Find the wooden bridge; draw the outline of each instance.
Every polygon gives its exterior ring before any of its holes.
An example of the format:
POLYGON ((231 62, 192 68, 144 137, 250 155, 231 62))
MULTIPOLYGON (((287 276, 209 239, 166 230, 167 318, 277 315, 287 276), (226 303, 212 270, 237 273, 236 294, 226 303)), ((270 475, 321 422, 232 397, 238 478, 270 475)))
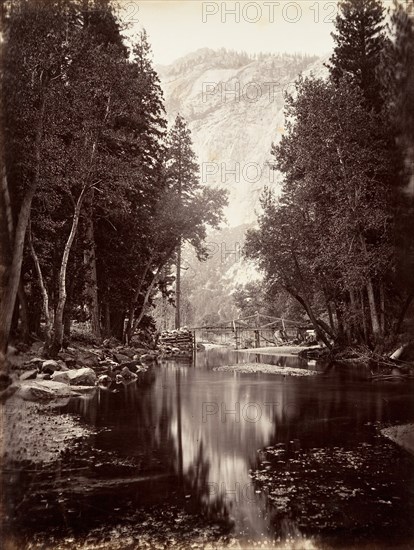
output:
POLYGON ((220 344, 235 344, 236 349, 245 348, 258 348, 262 346, 277 345, 282 345, 295 339, 302 341, 305 339, 306 332, 310 327, 303 321, 295 321, 278 317, 274 317, 258 313, 242 318, 235 319, 212 326, 191 327, 197 341, 202 342, 210 342, 220 344))

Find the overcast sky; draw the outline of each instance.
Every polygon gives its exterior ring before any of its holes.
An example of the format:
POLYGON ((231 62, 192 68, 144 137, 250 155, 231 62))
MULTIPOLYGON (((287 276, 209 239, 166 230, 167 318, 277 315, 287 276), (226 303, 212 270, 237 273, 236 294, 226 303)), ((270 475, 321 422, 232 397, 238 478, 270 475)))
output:
POLYGON ((123 19, 131 23, 131 32, 137 31, 142 25, 147 30, 154 55, 154 64, 167 64, 184 55, 202 47, 217 48, 224 47, 228 49, 243 50, 249 53, 260 52, 305 52, 311 54, 323 55, 331 52, 333 43, 330 35, 337 9, 336 2, 325 0, 305 0, 293 2, 287 0, 271 1, 262 0, 251 2, 247 0, 236 2, 229 1, 223 2, 192 0, 122 0, 123 12, 123 19))

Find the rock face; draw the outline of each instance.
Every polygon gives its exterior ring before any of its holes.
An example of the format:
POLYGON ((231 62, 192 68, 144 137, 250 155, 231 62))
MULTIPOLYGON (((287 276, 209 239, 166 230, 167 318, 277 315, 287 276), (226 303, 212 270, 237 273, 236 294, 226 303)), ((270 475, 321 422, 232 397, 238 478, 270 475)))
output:
POLYGON ((185 118, 191 131, 194 150, 198 158, 201 182, 207 186, 225 188, 229 193, 229 204, 224 213, 228 226, 208 235, 209 259, 201 264, 191 250, 183 249, 183 264, 187 265, 183 278, 194 314, 193 318, 183 321, 191 326, 200 325, 206 316, 216 316, 218 321, 230 319, 237 315, 232 298, 235 287, 258 279, 259 275, 253 264, 242 257, 241 251, 245 238, 245 232, 256 220, 256 210, 260 209, 260 196, 265 186, 278 191, 282 176, 270 169, 272 143, 280 140, 284 132, 284 92, 293 92, 293 83, 301 71, 305 75, 325 76, 328 70, 322 65, 326 60, 287 54, 251 56, 227 51, 204 48, 188 55, 167 66, 156 67, 161 81, 169 125, 173 122, 178 112, 185 118))
POLYGON ((192 135, 194 149, 201 164, 200 178, 205 185, 223 187, 230 192, 229 205, 225 212, 230 227, 255 221, 255 209, 259 207, 259 197, 265 185, 276 188, 281 180, 269 167, 271 145, 280 139, 284 131, 284 91, 293 91, 293 83, 300 73, 327 74, 322 61, 314 57, 303 57, 291 54, 252 56, 224 50, 214 50, 203 48, 187 55, 168 66, 157 67, 161 81, 169 124, 179 112, 189 124, 192 135))
POLYGON ((71 385, 86 386, 91 386, 95 385, 97 378, 95 373, 90 367, 80 368, 81 369, 70 370, 64 373, 64 374, 68 375, 71 385))

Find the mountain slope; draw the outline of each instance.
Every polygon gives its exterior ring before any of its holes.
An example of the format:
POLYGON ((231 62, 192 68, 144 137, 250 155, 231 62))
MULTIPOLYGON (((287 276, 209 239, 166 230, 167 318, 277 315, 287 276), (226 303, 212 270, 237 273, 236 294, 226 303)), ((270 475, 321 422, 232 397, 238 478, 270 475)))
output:
POLYGON ((276 188, 281 177, 269 168, 271 144, 279 139, 283 132, 283 119, 284 91, 291 89, 299 73, 312 71, 317 74, 324 71, 322 63, 313 57, 286 55, 262 55, 254 57, 222 49, 216 51, 205 48, 192 53, 169 66, 157 67, 164 93, 167 114, 170 124, 178 112, 186 118, 192 133, 194 148, 201 166, 200 174, 203 184, 223 187, 229 190, 229 206, 225 212, 229 226, 255 222, 255 209, 259 206, 258 199, 265 185, 276 188))
MULTIPOLYGON (((256 279, 258 275, 253 265, 241 256, 240 250, 244 242, 246 230, 255 223, 261 193, 265 185, 277 189, 280 185, 281 176, 270 169, 272 142, 277 142, 283 134, 284 91, 293 91, 293 84, 299 73, 324 76, 327 72, 323 65, 324 60, 287 54, 250 56, 222 49, 216 51, 205 48, 190 54, 170 65, 157 68, 164 93, 167 114, 170 125, 178 113, 184 116, 190 126, 195 151, 201 164, 200 177, 205 185, 223 187, 229 190, 229 206, 226 210, 227 225, 220 230, 210 233, 208 240, 211 251, 211 258, 202 264, 191 250, 184 250, 183 277, 183 304, 182 316, 185 324, 198 325, 207 318, 225 320, 238 315, 232 300, 232 292, 237 286, 256 279)), ((174 315, 169 311, 170 323, 174 315)))

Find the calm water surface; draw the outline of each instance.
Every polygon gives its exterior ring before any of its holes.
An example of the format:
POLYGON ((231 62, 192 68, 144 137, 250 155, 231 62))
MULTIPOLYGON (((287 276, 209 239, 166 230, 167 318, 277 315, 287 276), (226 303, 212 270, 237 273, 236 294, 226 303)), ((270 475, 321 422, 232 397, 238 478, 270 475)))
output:
MULTIPOLYGON (((77 414, 97 432, 76 452, 94 462, 76 480, 72 505, 66 504, 64 513, 52 503, 42 519, 81 530, 88 526, 105 522, 116 511, 127 505, 139 510, 170 503, 218 521, 229 534, 245 542, 282 539, 293 524, 295 533, 303 532, 327 541, 334 547, 344 545, 343 521, 329 527, 306 525, 305 509, 278 511, 258 483, 254 484, 249 473, 258 469, 286 468, 286 457, 299 459, 316 449, 336 449, 336 454, 363 448, 381 450, 370 469, 375 481, 375 461, 386 463, 390 476, 382 470, 377 475, 382 494, 368 505, 362 496, 358 502, 363 507, 360 524, 350 546, 364 546, 367 540, 376 538, 380 548, 409 547, 414 540, 411 515, 414 510, 414 461, 410 456, 379 435, 378 427, 414 421, 413 387, 403 383, 378 384, 351 377, 335 369, 326 375, 295 377, 257 373, 245 374, 214 371, 214 367, 227 364, 262 361, 281 365, 309 368, 296 357, 266 357, 218 349, 198 353, 195 364, 182 364, 171 361, 151 368, 138 385, 119 386, 117 393, 101 390, 91 398, 74 398, 63 411, 77 414), (266 461, 262 450, 270 446, 283 449, 285 453, 279 461, 266 461), (127 478, 124 484, 111 485, 111 479, 127 478), (108 456, 113 457, 112 468, 108 467, 108 456), (104 482, 96 489, 96 480, 104 482), (384 517, 390 519, 384 527, 384 517)), ((349 482, 357 488, 365 484, 356 465, 349 482)), ((324 462, 322 458, 312 471, 323 478, 324 462)), ((346 505, 336 502, 339 519, 349 505, 349 498, 346 505)), ((301 491, 301 482, 295 479, 296 490, 301 491)), ((338 474, 339 483, 343 477, 342 472, 338 474)), ((330 504, 328 494, 324 506, 330 504)))

